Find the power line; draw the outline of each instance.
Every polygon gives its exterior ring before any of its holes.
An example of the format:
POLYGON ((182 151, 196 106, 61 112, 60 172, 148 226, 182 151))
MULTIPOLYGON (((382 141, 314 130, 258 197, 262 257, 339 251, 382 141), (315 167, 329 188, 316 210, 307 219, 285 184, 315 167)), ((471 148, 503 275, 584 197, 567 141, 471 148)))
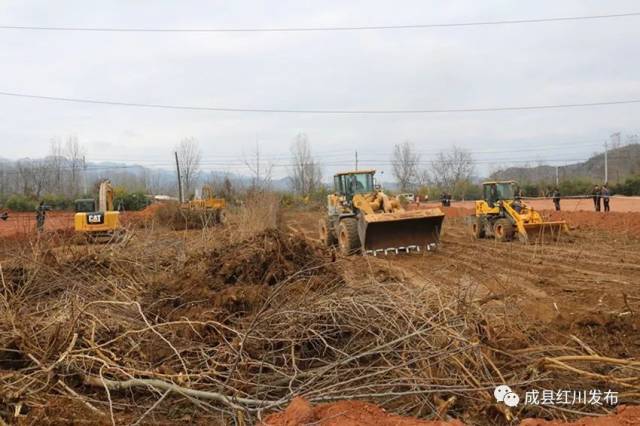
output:
MULTIPOLYGON (((578 148, 600 147, 602 143, 591 141, 583 141, 581 142, 573 142, 567 143, 559 142, 553 145, 549 144, 518 148, 479 150, 465 150, 472 154, 481 156, 487 154, 514 153, 525 152, 544 153, 568 150, 574 150, 578 148)), ((143 164, 153 165, 158 163, 163 164, 163 159, 167 155, 160 153, 154 154, 146 154, 144 159, 131 160, 131 156, 121 157, 106 157, 94 158, 92 162, 113 162, 134 161, 143 164)), ((243 164, 247 161, 253 161, 249 157, 236 154, 217 154, 209 156, 208 155, 201 158, 203 164, 220 160, 219 162, 223 164, 227 164, 234 161, 243 164)), ((349 158, 353 154, 353 150, 348 148, 331 150, 321 151, 313 151, 313 158, 323 160, 330 158, 349 158)), ((261 155, 261 159, 267 161, 287 160, 291 158, 291 154, 283 153, 275 153, 271 155, 261 155)), ((373 149, 367 149, 365 153, 380 156, 392 157, 392 152, 373 149)), ((429 150, 419 149, 415 150, 418 154, 428 156, 437 154, 444 150, 434 148, 429 150)))
POLYGON ((130 28, 104 27, 70 27, 48 26, 30 26, 0 25, 0 29, 9 30, 52 31, 93 32, 129 32, 152 33, 254 33, 277 32, 308 32, 341 31, 402 30, 437 28, 466 27, 523 24, 591 20, 635 17, 640 16, 640 12, 630 12, 628 13, 543 18, 485 21, 474 21, 470 22, 419 24, 362 26, 338 26, 316 27, 275 27, 253 28, 130 28))
POLYGON ((578 103, 530 105, 489 107, 465 108, 429 109, 403 109, 395 110, 391 109, 375 110, 314 109, 288 109, 266 108, 243 108, 221 107, 195 106, 160 104, 140 103, 91 99, 47 96, 1 91, 1 96, 64 102, 92 104, 160 109, 220 112, 267 113, 308 114, 347 114, 360 115, 371 114, 375 115, 388 114, 417 114, 450 113, 494 112, 509 111, 541 110, 620 105, 640 103, 640 99, 578 103))

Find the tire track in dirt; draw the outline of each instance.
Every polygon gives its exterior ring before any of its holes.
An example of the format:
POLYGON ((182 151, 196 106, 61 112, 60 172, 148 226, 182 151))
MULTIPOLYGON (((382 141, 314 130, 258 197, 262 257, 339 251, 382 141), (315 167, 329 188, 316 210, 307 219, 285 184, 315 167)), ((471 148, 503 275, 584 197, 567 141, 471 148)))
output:
MULTIPOLYGON (((610 233, 593 231, 574 231, 568 241, 546 244, 499 243, 493 240, 475 240, 469 235, 462 218, 453 217, 446 220, 442 238, 442 245, 436 252, 419 255, 400 255, 363 262, 363 257, 355 256, 343 259, 351 268, 358 271, 365 263, 369 269, 376 268, 393 277, 401 275, 408 281, 418 285, 439 285, 453 294, 468 291, 476 291, 479 297, 494 295, 504 304, 516 304, 524 312, 534 318, 549 322, 562 313, 569 313, 601 311, 618 312, 624 308, 626 294, 636 294, 640 285, 640 239, 611 237, 610 233)), ((305 212, 291 218, 295 228, 308 237, 315 237, 315 225, 321 216, 315 212, 305 212)), ((633 302, 639 310, 640 302, 633 302)))

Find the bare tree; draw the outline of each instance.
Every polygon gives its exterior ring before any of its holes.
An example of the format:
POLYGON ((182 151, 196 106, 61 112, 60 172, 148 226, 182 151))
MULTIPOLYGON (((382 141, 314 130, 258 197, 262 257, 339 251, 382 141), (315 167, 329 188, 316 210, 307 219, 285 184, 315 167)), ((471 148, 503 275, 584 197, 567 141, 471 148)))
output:
POLYGON ((50 148, 48 160, 50 167, 52 179, 53 192, 63 193, 63 189, 64 167, 67 159, 64 157, 62 144, 60 140, 56 138, 52 138, 50 142, 50 148))
POLYGON ((256 142, 256 147, 252 157, 254 158, 249 158, 245 156, 244 163, 253 175, 252 182, 252 188, 254 191, 269 188, 271 184, 272 170, 272 164, 264 162, 261 156, 260 148, 258 142, 256 142))
POLYGON ((417 184, 420 179, 420 176, 418 168, 420 161, 420 156, 415 150, 413 144, 408 141, 406 141, 401 144, 396 144, 394 147, 392 159, 392 168, 393 174, 397 181, 402 192, 403 191, 407 191, 417 184))
POLYGON ((454 146, 450 151, 442 151, 438 153, 432 167, 432 177, 435 184, 442 189, 453 192, 458 188, 465 192, 463 188, 471 179, 474 169, 474 164, 471 152, 454 146))
POLYGON ((82 175, 85 164, 85 159, 86 151, 80 144, 77 137, 72 135, 68 137, 65 147, 66 154, 70 176, 69 194, 73 196, 79 194, 82 175))
POLYGON ((184 185, 184 192, 189 196, 195 191, 195 187, 199 177, 200 171, 201 153, 198 142, 195 138, 191 137, 182 140, 176 149, 178 156, 181 174, 184 185))
POLYGON ((322 177, 320 165, 313 159, 310 144, 307 135, 303 133, 299 133, 296 137, 291 147, 292 161, 289 177, 290 183, 293 191, 301 195, 307 195, 312 193, 321 187, 321 181, 322 177))

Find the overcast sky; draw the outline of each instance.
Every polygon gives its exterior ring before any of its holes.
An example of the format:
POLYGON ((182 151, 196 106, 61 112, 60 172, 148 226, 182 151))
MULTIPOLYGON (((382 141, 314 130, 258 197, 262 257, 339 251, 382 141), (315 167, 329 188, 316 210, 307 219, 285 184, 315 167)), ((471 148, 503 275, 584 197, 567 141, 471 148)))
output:
MULTIPOLYGON (((441 109, 577 103, 640 99, 640 16, 627 18, 531 24, 376 31, 281 33, 107 33, 0 30, 0 91, 40 95, 131 102, 239 108, 322 109, 441 109)), ((504 163, 568 162, 590 156, 612 132, 640 133, 640 104, 537 111, 394 115, 320 115, 179 111, 67 103, 0 96, 0 157, 9 158, 46 156, 50 139, 76 135, 86 147, 89 161, 121 161, 169 166, 173 147, 184 137, 195 137, 201 144, 205 167, 247 173, 241 161, 260 145, 263 156, 275 162, 274 176, 284 175, 291 142, 298 133, 306 133, 326 175, 347 167, 357 148, 362 164, 390 172, 389 159, 393 144, 411 140, 427 160, 436 152, 457 145, 473 151, 481 174, 504 163)), ((0 2, 0 25, 92 27, 218 28, 352 26, 448 23, 610 14, 640 11, 638 0, 449 1, 295 0, 261 1, 131 0, 100 2, 74 1, 5 1, 0 2)))

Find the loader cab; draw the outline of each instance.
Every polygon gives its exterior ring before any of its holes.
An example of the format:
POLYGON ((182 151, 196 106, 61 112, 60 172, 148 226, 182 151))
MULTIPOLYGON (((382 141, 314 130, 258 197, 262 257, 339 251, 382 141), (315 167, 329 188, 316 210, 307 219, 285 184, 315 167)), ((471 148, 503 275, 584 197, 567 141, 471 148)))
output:
POLYGON ((351 201, 354 195, 360 193, 369 193, 374 192, 374 178, 375 170, 367 170, 365 171, 358 171, 341 173, 334 175, 334 189, 336 193, 345 197, 347 201, 351 201))
POLYGON ((518 191, 517 183, 513 181, 497 181, 493 182, 483 182, 484 199, 491 208, 499 201, 514 200, 518 191))

